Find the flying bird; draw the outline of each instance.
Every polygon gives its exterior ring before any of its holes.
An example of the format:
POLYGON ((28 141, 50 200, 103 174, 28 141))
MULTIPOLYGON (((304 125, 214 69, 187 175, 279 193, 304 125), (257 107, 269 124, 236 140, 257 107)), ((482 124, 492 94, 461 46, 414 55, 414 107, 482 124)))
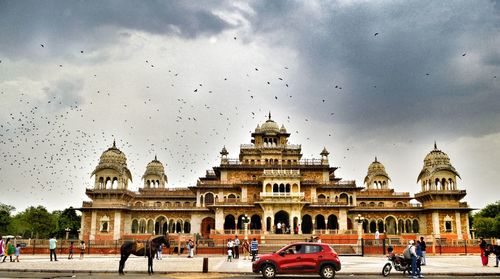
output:
POLYGON ((377 32, 373 35, 376 36, 380 33, 377 32))

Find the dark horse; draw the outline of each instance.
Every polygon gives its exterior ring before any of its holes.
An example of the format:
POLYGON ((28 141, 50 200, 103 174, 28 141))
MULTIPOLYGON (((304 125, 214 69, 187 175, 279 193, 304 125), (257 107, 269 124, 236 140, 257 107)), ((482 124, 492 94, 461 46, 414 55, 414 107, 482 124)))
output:
POLYGON ((153 274, 153 259, 157 252, 160 245, 163 244, 169 249, 170 245, 167 234, 167 236, 157 236, 145 241, 128 241, 123 244, 120 249, 121 257, 119 265, 119 274, 124 275, 123 269, 126 261, 131 254, 138 256, 143 256, 148 258, 148 274, 153 274))

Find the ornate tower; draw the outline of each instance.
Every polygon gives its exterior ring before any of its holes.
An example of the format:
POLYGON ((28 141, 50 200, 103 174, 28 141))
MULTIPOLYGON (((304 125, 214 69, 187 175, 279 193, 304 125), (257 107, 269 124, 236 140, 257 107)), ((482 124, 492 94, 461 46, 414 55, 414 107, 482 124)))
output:
POLYGON ((95 176, 95 189, 128 189, 128 180, 132 181, 132 177, 126 163, 126 158, 125 154, 116 147, 115 141, 113 141, 113 146, 109 148, 103 152, 100 158, 99 163, 95 169, 90 176, 95 176))
POLYGON ((389 184, 390 178, 387 173, 385 169, 385 167, 382 163, 378 162, 377 158, 376 156, 374 162, 371 163, 368 168, 368 172, 364 180, 365 186, 366 184, 367 189, 371 190, 374 189, 389 189, 389 184))
POLYGON ((434 143, 434 149, 430 151, 425 158, 423 167, 417 178, 417 183, 420 182, 421 187, 421 191, 415 194, 415 199, 422 203, 423 208, 427 213, 427 233, 431 233, 438 237, 445 235, 449 235, 461 239, 469 237, 468 212, 471 211, 466 202, 460 202, 466 195, 466 191, 457 189, 457 177, 461 178, 458 173, 451 163, 448 155, 442 151, 438 149, 436 143, 434 143), (446 207, 446 210, 441 210, 446 207))
POLYGON ((146 170, 142 178, 144 181, 144 188, 148 189, 153 188, 165 188, 166 183, 168 182, 167 177, 165 174, 164 168, 163 164, 159 161, 158 161, 156 155, 154 159, 147 165, 146 170))

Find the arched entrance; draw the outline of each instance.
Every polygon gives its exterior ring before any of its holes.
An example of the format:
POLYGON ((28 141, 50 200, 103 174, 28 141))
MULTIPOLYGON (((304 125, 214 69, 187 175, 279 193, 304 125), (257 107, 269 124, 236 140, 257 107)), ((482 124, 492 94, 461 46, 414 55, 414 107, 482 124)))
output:
POLYGON ((289 225, 289 214, 285 211, 281 210, 275 214, 274 222, 275 228, 277 233, 283 233, 285 230, 289 225), (278 228, 277 224, 280 223, 281 223, 281 230, 279 231, 277 230, 278 228), (284 225, 286 227, 283 227, 283 223, 284 225))
POLYGON ((215 227, 215 219, 211 217, 207 217, 203 219, 201 225, 201 233, 204 238, 208 238, 210 234, 211 229, 214 229, 215 227))
POLYGON ((261 230, 262 228, 261 219, 259 215, 253 214, 251 217, 249 228, 252 230, 261 230))
POLYGON ((163 216, 158 216, 160 217, 156 218, 155 224, 155 228, 154 231, 156 235, 161 235, 167 232, 167 231, 164 230, 165 226, 166 222, 167 224, 167 219, 163 216))
POLYGON ((315 223, 317 231, 318 230, 325 230, 326 228, 325 223, 325 219, 323 215, 318 214, 315 219, 315 223))
POLYGON ((310 234, 312 231, 312 217, 309 215, 305 215, 302 217, 302 221, 301 228, 303 234, 310 234))
POLYGON ((245 214, 244 216, 243 214, 238 217, 237 225, 237 229, 240 230, 244 230, 244 224, 243 220, 245 216, 245 214))
POLYGON ((392 235, 396 234, 396 221, 394 217, 390 216, 389 215, 386 219, 386 225, 385 223, 386 229, 387 234, 392 234, 392 235))
POLYGON ((326 227, 330 230, 337 230, 338 228, 338 220, 336 215, 332 214, 328 216, 328 227, 326 227))
POLYGON ((235 230, 235 217, 232 215, 227 215, 225 218, 224 227, 223 225, 224 230, 235 230))

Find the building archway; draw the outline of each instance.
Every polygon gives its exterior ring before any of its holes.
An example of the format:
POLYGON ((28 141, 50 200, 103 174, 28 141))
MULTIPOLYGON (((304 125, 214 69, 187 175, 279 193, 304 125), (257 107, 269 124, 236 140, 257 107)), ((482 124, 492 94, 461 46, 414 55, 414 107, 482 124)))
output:
POLYGON ((252 230, 260 230, 262 229, 261 218, 259 215, 255 214, 251 216, 249 227, 252 230))
POLYGON ((418 220, 414 219, 416 220, 413 220, 413 226, 412 224, 413 230, 413 232, 416 233, 420 233, 419 228, 419 224, 418 220))
POLYGON ((206 193, 204 197, 205 199, 205 205, 213 205, 214 203, 214 195, 211 193, 206 193))
POLYGON ((327 220, 328 220, 327 228, 330 230, 337 230, 339 226, 338 225, 338 220, 336 215, 332 214, 330 215, 329 215, 327 220))
POLYGON ((301 227, 302 233, 306 234, 310 234, 312 231, 312 217, 309 215, 307 214, 302 217, 302 222, 301 227))
POLYGON ((215 219, 211 217, 207 217, 203 219, 201 223, 201 233, 204 238, 208 238, 210 234, 211 230, 215 228, 215 219))
POLYGON ((377 225, 376 221, 373 221, 373 219, 370 223, 370 233, 375 233, 377 229, 377 225))
MULTIPOLYGON (((278 211, 275 215, 274 222, 275 228, 277 228, 277 224, 280 223, 285 224, 285 227, 288 227, 289 225, 289 215, 286 211, 280 210, 282 211, 278 211)), ((283 231, 283 228, 282 229, 283 231)))
POLYGON ((167 232, 163 230, 164 228, 164 224, 167 223, 167 218, 164 216, 160 216, 156 218, 155 222, 155 226, 154 231, 156 235, 161 235, 167 232))
POLYGON ((245 216, 244 214, 243 214, 239 216, 237 222, 237 229, 240 230, 244 230, 244 224, 243 220, 245 216))
POLYGON ((378 227, 377 225, 379 233, 383 233, 385 232, 384 229, 384 222, 383 220, 379 220, 378 223, 378 227))
POLYGON ((316 229, 319 230, 325 230, 326 228, 325 223, 325 219, 323 215, 319 214, 317 216, 316 214, 315 221, 316 229))
POLYGON ((224 227, 223 225, 224 230, 235 230, 235 217, 232 215, 230 214, 225 217, 224 227))
POLYGON ((385 229, 387 233, 388 234, 392 235, 396 234, 397 229, 396 226, 396 220, 394 217, 390 216, 388 216, 385 221, 385 229))

